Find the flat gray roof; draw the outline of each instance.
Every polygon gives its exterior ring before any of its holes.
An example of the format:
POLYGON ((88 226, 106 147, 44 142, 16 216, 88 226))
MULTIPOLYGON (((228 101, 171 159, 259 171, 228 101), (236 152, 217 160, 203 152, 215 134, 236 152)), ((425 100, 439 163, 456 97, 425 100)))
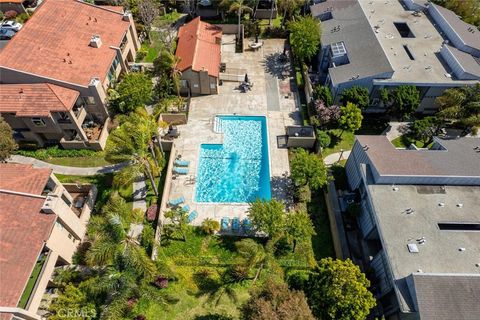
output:
POLYGON ((391 74, 393 70, 382 48, 376 39, 374 33, 365 16, 357 0, 345 0, 341 1, 331 0, 330 0, 311 6, 312 16, 317 17, 327 11, 331 11, 333 19, 322 21, 321 25, 322 33, 322 45, 332 44, 338 42, 343 42, 347 52, 349 63, 341 66, 329 68, 329 73, 333 83, 336 84, 350 81, 357 77, 360 79, 368 77, 376 76, 380 77, 384 74, 391 74))
POLYGON ((413 300, 408 288, 407 277, 413 273, 458 274, 479 274, 480 268, 476 266, 480 261, 480 231, 452 231, 440 230, 438 223, 453 222, 473 222, 480 223, 480 187, 464 186, 447 186, 443 188, 439 186, 428 186, 400 185, 396 191, 389 185, 372 185, 368 186, 375 214, 375 218, 384 251, 391 269, 399 300, 402 310, 411 311, 415 309, 413 300), (419 253, 410 253, 407 244, 417 244, 419 253), (415 210, 410 214, 405 213, 408 208, 415 210), (422 238, 426 240, 422 245, 418 240, 422 238), (460 208, 457 204, 462 204, 460 208))
POLYGON ((467 137, 456 139, 445 139, 435 138, 435 141, 442 146, 445 150, 427 150, 423 149, 417 150, 397 149, 384 135, 368 136, 361 136, 356 136, 356 140, 363 146, 368 146, 366 153, 371 162, 380 175, 395 176, 443 176, 466 177, 480 177, 480 153, 473 148, 480 147, 480 138, 471 138, 467 137))
POLYGON ((460 82, 457 79, 447 76, 451 71, 444 61, 442 61, 438 53, 444 41, 444 39, 428 17, 422 13, 421 16, 414 16, 412 11, 405 10, 400 1, 393 0, 389 1, 358 0, 367 18, 371 28, 376 28, 375 34, 378 44, 379 42, 395 72, 391 78, 380 81, 394 84, 401 83, 424 84, 454 84, 460 82), (402 38, 399 32, 395 26, 394 22, 406 23, 414 36, 413 38, 402 38), (414 60, 409 57, 404 46, 407 46, 414 60))
POLYGON ((430 3, 436 9, 437 9, 446 21, 466 45, 476 49, 480 51, 480 31, 474 26, 463 21, 452 11, 441 6, 430 3), (473 28, 475 32, 469 31, 473 28))
POLYGON ((450 320, 454 319, 473 320, 478 320, 480 313, 480 275, 438 275, 417 273, 412 276, 412 283, 414 286, 417 306, 422 320, 450 320))

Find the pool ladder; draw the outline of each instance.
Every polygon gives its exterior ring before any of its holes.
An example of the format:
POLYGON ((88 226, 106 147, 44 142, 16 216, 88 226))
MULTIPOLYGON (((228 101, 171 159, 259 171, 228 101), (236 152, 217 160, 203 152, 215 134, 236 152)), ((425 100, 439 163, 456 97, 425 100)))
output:
POLYGON ((217 117, 214 118, 213 128, 213 132, 216 133, 222 133, 222 128, 220 119, 217 117))

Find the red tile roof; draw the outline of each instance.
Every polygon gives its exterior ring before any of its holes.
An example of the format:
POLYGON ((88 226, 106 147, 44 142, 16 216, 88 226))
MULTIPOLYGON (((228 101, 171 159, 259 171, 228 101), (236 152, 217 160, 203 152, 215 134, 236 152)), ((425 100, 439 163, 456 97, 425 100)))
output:
POLYGON ((109 46, 119 47, 130 25, 130 21, 123 21, 123 15, 108 9, 75 0, 45 0, 17 34, 0 52, 0 68, 4 67, 76 84, 84 86, 88 85, 92 77, 98 77, 103 81, 106 77, 117 51, 109 46), (89 46, 90 40, 93 35, 99 35, 102 43, 99 49, 89 46))
POLYGON ((0 3, 22 3, 26 0, 0 0, 0 3))
POLYGON ((0 164, 0 189, 11 190, 11 191, 28 193, 37 195, 41 195, 45 187, 52 172, 52 169, 42 168, 33 168, 32 165, 20 164, 0 164))
POLYGON ((177 66, 180 71, 184 71, 190 68, 195 71, 199 71, 206 70, 210 76, 218 77, 219 73, 221 58, 221 42, 222 32, 219 27, 203 22, 198 17, 181 27, 178 34, 178 44, 176 52, 176 56, 181 59, 177 66))
MULTIPOLYGON (((56 219, 56 214, 44 214, 40 212, 44 199, 26 195, 9 194, 4 191, 0 191, 0 278, 0 306, 7 307, 16 307, 28 281, 37 259, 49 237, 56 219)), ((6 189, 12 187, 13 191, 33 192, 37 194, 40 189, 40 183, 46 183, 45 177, 46 169, 35 169, 27 165, 0 164, 0 189, 6 189), (21 185, 27 180, 23 176, 31 178, 30 183, 25 186, 21 185)))
POLYGON ((52 112, 63 112, 71 110, 79 96, 79 92, 74 90, 47 83, 41 83, 37 84, 0 84, 0 112, 5 112, 14 113, 18 116, 47 116, 52 112))

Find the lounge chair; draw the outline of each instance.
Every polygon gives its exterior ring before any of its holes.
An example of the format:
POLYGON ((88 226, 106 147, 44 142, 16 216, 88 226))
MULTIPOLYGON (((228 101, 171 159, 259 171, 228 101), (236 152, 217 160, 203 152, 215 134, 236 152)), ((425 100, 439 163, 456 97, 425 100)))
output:
POLYGON ((177 159, 176 159, 174 163, 175 166, 182 167, 188 167, 190 163, 190 161, 183 160, 177 159))
POLYGON ((223 231, 227 231, 229 227, 229 223, 230 219, 227 217, 223 217, 221 220, 221 230, 223 231))
POLYGON ((195 210, 191 212, 188 217, 188 221, 189 223, 191 222, 198 217, 198 215, 197 210, 196 212, 195 210))
POLYGON ((189 212, 190 210, 190 208, 188 204, 183 206, 182 207, 181 209, 186 212, 189 212))
POLYGON ((188 174, 188 168, 176 167, 174 167, 173 172, 176 174, 180 174, 184 175, 188 174))
POLYGON ((232 231, 237 232, 239 231, 240 227, 240 222, 238 217, 234 217, 232 220, 232 231))
POLYGON ((181 204, 185 201, 185 199, 182 195, 181 197, 174 199, 170 200, 168 203, 169 206, 177 206, 181 204))
POLYGON ((248 218, 244 218, 246 219, 243 219, 242 223, 242 227, 244 231, 245 232, 249 232, 251 229, 251 224, 248 218))

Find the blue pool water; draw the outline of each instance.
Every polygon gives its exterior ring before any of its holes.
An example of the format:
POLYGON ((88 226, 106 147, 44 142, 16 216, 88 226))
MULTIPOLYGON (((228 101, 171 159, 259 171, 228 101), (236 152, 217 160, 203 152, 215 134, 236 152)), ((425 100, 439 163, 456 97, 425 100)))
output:
POLYGON ((244 203, 253 201, 257 198, 271 199, 267 128, 265 117, 255 116, 217 116, 218 128, 224 137, 223 144, 201 144, 197 176, 195 200, 199 202, 244 203))

